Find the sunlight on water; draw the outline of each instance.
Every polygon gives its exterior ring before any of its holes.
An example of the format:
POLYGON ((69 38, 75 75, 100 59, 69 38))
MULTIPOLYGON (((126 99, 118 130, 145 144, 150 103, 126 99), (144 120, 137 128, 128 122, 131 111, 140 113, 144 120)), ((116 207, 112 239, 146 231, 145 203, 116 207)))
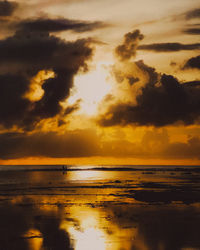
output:
POLYGON ((75 240, 74 249, 77 250, 104 250, 106 249, 106 245, 104 237, 103 232, 95 228, 91 228, 93 227, 85 229, 83 232, 82 232, 75 230, 73 229, 75 228, 69 228, 69 231, 75 240))
POLYGON ((134 171, 107 171, 86 170, 66 171, 37 171, 1 172, 0 181, 7 179, 7 184, 3 183, 0 192, 0 212, 1 216, 0 239, 0 249, 48 250, 52 249, 65 250, 69 249, 78 250, 129 250, 172 249, 189 250, 196 250, 200 244, 198 230, 200 222, 200 207, 199 184, 200 172, 195 169, 188 174, 189 169, 180 170, 176 168, 167 170, 159 169, 153 172, 152 168, 134 171), (196 184, 190 182, 194 179, 196 184))
POLYGON ((106 237, 105 232, 101 229, 100 228, 100 215, 98 210, 95 210, 95 211, 90 208, 84 208, 74 207, 70 209, 70 214, 72 218, 76 218, 79 220, 75 222, 77 223, 71 222, 71 223, 64 221, 63 222, 60 227, 70 234, 70 237, 74 243, 74 249, 77 250, 105 250, 106 248, 106 237))
POLYGON ((103 179, 104 177, 103 173, 100 171, 93 171, 89 170, 87 171, 79 171, 69 172, 67 176, 67 179, 74 181, 76 180, 81 181, 94 180, 99 179, 103 179))
POLYGON ((137 229, 132 227, 124 228, 120 228, 117 224, 113 223, 112 219, 112 215, 103 210, 96 208, 74 206, 67 210, 70 215, 71 220, 63 220, 59 227, 69 233, 72 244, 74 250, 98 250, 119 249, 123 248, 126 249, 130 249, 130 238, 134 237, 137 233, 137 229))

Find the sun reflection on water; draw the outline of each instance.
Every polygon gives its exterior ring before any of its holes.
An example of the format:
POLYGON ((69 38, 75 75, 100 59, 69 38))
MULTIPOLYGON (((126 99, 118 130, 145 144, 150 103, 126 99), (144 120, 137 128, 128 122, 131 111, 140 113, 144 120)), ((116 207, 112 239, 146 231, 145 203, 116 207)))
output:
POLYGON ((67 179, 71 180, 84 181, 91 180, 104 179, 104 174, 103 176, 101 171, 94 171, 90 170, 86 171, 86 170, 84 171, 79 171, 69 172, 67 178, 67 179))
POLYGON ((96 228, 88 228, 86 229, 82 232, 78 231, 73 228, 69 228, 69 231, 75 240, 75 245, 74 243, 75 250, 104 250, 106 249, 106 245, 103 232, 100 230, 96 228))
MULTIPOLYGON (((117 250, 122 249, 126 250, 135 249, 141 250, 154 249, 174 249, 173 246, 181 250, 191 249, 195 250, 200 244, 199 235, 197 234, 200 222, 199 202, 188 204, 173 201, 169 203, 146 202, 133 195, 146 193, 146 198, 151 192, 163 192, 164 196, 168 189, 174 186, 174 181, 177 187, 185 189, 185 181, 191 180, 183 177, 185 172, 178 172, 173 175, 169 172, 158 172, 151 174, 146 171, 93 171, 81 171, 66 171, 65 175, 61 171, 32 173, 28 171, 24 173, 20 172, 17 180, 15 171, 10 174, 10 179, 16 181, 16 185, 5 185, 0 196, 0 212, 1 216, 0 239, 0 249, 48 250, 52 249, 65 250, 69 249, 78 250, 117 250), (7 191, 7 197, 3 196, 7 191)), ((190 177, 198 177, 197 173, 191 173, 190 177)), ((181 191, 181 200, 185 193, 181 191)), ((199 190, 198 184, 195 190, 199 190)))
POLYGON ((76 250, 105 250, 106 248, 106 235, 104 231, 100 226, 100 215, 98 210, 95 210, 95 211, 90 208, 85 207, 83 208, 74 207, 70 209, 70 213, 73 219, 74 218, 78 218, 78 222, 72 221, 71 222, 67 221, 63 221, 61 225, 61 229, 63 229, 67 231, 70 235, 70 237, 73 243, 73 248, 76 250))

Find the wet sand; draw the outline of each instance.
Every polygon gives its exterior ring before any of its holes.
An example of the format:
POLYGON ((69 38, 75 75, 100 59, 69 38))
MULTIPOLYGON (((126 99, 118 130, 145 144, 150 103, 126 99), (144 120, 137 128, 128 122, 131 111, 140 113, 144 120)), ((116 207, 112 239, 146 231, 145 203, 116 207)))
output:
POLYGON ((173 250, 200 249, 200 239, 199 235, 200 223, 200 167, 154 167, 150 166, 136 167, 127 166, 121 167, 83 167, 69 167, 67 171, 62 171, 60 166, 53 167, 17 167, 0 167, 0 249, 7 250, 60 250, 64 249, 87 250, 173 250))

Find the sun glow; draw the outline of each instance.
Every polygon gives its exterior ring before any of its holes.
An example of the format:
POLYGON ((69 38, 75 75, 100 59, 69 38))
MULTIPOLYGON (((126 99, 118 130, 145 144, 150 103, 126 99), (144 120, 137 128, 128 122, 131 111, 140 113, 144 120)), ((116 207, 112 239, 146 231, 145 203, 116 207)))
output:
POLYGON ((108 72, 104 66, 99 64, 96 68, 95 70, 83 75, 77 75, 74 80, 74 87, 71 91, 71 95, 69 99, 68 100, 68 104, 72 104, 71 105, 75 103, 79 100, 81 100, 79 113, 89 115, 94 115, 97 113, 98 107, 99 104, 104 97, 110 92, 111 88, 111 86, 107 81, 108 72))

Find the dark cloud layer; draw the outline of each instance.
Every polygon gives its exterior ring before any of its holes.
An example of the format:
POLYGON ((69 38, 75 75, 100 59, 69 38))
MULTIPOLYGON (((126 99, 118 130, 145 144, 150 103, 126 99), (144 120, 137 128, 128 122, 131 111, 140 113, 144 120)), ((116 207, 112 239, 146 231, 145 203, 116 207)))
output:
POLYGON ((129 124, 133 124, 149 126, 153 125, 158 127, 167 125, 175 123, 180 121, 187 125, 195 123, 198 119, 200 115, 200 85, 182 84, 176 79, 172 76, 163 74, 161 78, 160 82, 154 84, 150 83, 147 84, 141 89, 141 93, 136 97, 137 104, 126 104, 122 103, 116 104, 110 107, 106 114, 102 116, 99 122, 101 126, 125 125, 129 124))
POLYGON ((74 131, 63 134, 58 134, 54 132, 38 133, 31 134, 23 133, 6 133, 0 134, 0 142, 1 140, 0 149, 0 159, 12 159, 25 157, 38 156, 59 158, 70 157, 81 157, 92 156, 97 155, 99 150, 97 140, 92 132, 87 130, 82 131, 74 131))
POLYGON ((189 44, 173 43, 156 43, 152 44, 146 44, 138 46, 138 49, 141 50, 148 50, 158 52, 174 52, 184 50, 196 50, 200 49, 200 43, 189 44))
POLYGON ((49 18, 39 18, 41 19, 25 20, 23 21, 18 24, 17 27, 24 30, 35 32, 39 31, 40 32, 56 32, 68 30, 72 30, 76 32, 81 32, 90 31, 95 29, 104 27, 106 26, 104 23, 100 22, 90 22, 66 19, 64 18, 53 19, 49 18))
POLYGON ((94 131, 88 130, 76 130, 74 131, 69 131, 63 134, 59 134, 55 132, 39 132, 30 134, 28 133, 8 133, 0 134, 0 159, 6 160, 9 159, 15 159, 27 157, 47 157, 56 158, 79 157, 90 157, 94 156, 115 157, 132 157, 172 159, 187 159, 194 158, 199 159, 200 143, 200 138, 196 136, 188 136, 188 140, 185 142, 172 142, 172 144, 166 131, 159 132, 159 130, 149 131, 145 133, 141 142, 135 143, 122 139, 114 139, 111 141, 101 141, 101 137, 97 135, 94 131))
POLYGON ((20 74, 8 74, 0 75, 0 123, 8 127, 12 124, 19 123, 20 121, 24 119, 24 115, 27 111, 30 106, 30 101, 22 97, 28 89, 29 83, 29 79, 19 73, 20 74))
POLYGON ((125 34, 123 43, 117 47, 116 46, 115 52, 117 56, 121 60, 128 60, 136 55, 136 50, 138 46, 139 41, 143 39, 144 37, 140 32, 140 30, 135 30, 132 32, 128 32, 130 33, 125 34))
POLYGON ((200 8, 196 8, 198 9, 194 9, 190 11, 189 10, 186 14, 185 12, 185 18, 188 20, 196 18, 200 18, 200 8))
POLYGON ((175 142, 168 145, 163 151, 162 155, 163 155, 168 158, 195 158, 200 159, 199 153, 200 151, 200 138, 196 136, 192 136, 194 137, 189 137, 186 143, 182 142, 175 142))
POLYGON ((195 56, 197 57, 193 57, 188 60, 185 64, 183 68, 184 69, 200 69, 200 56, 195 56))
POLYGON ((60 39, 54 36, 50 36, 47 32, 35 32, 19 31, 13 36, 6 39, 0 40, 0 75, 1 87, 0 98, 1 102, 0 111, 0 123, 7 127, 15 125, 26 128, 35 125, 39 120, 55 116, 61 112, 60 100, 62 101, 69 96, 69 91, 73 84, 73 78, 80 68, 87 69, 86 60, 90 59, 93 53, 91 46, 90 48, 91 40, 89 39, 82 39, 72 42, 68 42, 60 39), (33 102, 24 97, 25 93, 29 90, 31 80, 40 70, 50 70, 54 72, 55 76, 43 82, 42 89, 44 90, 44 94, 39 101, 33 102))
POLYGON ((2 17, 11 16, 18 6, 19 5, 15 2, 9 1, 10 2, 6 1, 0 1, 0 17, 2 17))
POLYGON ((77 70, 80 64, 84 65, 84 56, 90 56, 91 50, 88 46, 91 40, 84 39, 78 40, 74 42, 68 42, 59 38, 54 36, 50 36, 49 33, 45 32, 40 33, 40 32, 35 33, 23 31, 19 31, 13 36, 6 39, 0 40, 0 66, 7 64, 9 67, 9 64, 13 65, 14 63, 17 70, 22 64, 25 72, 28 69, 32 70, 32 72, 26 72, 34 75, 36 71, 43 69, 66 68, 72 70, 77 70))
POLYGON ((200 28, 186 28, 188 29, 184 29, 183 32, 190 35, 199 35, 200 33, 200 28))

